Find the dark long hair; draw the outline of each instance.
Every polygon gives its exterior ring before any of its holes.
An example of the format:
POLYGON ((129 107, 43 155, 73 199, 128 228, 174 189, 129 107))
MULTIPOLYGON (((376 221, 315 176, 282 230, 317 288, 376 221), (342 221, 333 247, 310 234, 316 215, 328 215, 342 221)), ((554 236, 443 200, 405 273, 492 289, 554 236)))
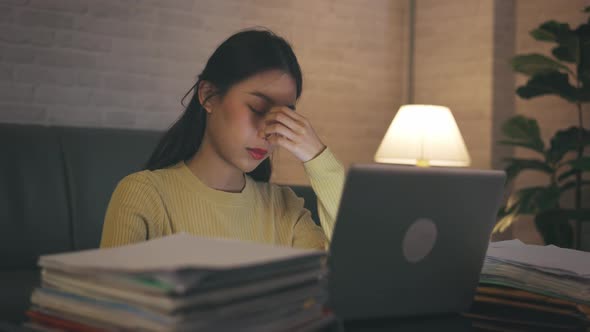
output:
MULTIPOLYGON (((193 94, 188 105, 182 115, 161 138, 155 150, 149 159, 145 168, 151 170, 165 168, 182 161, 187 161, 196 153, 202 141, 206 126, 206 112, 199 100, 198 91, 201 81, 207 81, 213 84, 216 89, 216 95, 223 97, 232 86, 256 74, 269 70, 277 69, 285 72, 292 76, 296 83, 296 97, 300 97, 302 90, 302 76, 300 67, 292 48, 286 40, 266 29, 250 29, 236 33, 222 43, 211 56, 202 72, 198 77, 196 84, 188 91, 183 100, 193 91, 193 94)), ((271 174, 271 165, 270 160, 266 158, 258 167, 247 174, 257 181, 269 181, 271 174)))

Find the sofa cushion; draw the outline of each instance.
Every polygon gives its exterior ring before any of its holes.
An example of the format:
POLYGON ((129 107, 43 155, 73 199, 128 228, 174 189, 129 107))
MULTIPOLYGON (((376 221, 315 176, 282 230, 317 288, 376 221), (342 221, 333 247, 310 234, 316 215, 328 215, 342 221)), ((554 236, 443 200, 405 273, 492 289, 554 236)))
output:
POLYGON ((100 240, 105 213, 111 196, 119 180, 127 175, 142 169, 156 145, 161 133, 154 131, 140 131, 134 130, 62 127, 58 129, 63 150, 65 167, 68 181, 67 185, 70 193, 73 225, 72 229, 74 248, 78 250, 98 247, 100 240))
POLYGON ((38 126, 12 125, 2 124, 0 128, 0 148, 2 158, 0 164, 0 271, 15 268, 34 268, 40 254, 68 251, 73 248, 70 233, 70 220, 64 175, 58 138, 52 129, 38 126))
POLYGON ((39 269, 20 269, 22 270, 0 271, 0 321, 6 321, 16 323, 21 322, 25 320, 25 312, 30 306, 30 298, 33 290, 40 285, 40 273, 39 269))
POLYGON ((300 185, 290 185, 290 187, 295 193, 299 197, 304 198, 304 208, 308 209, 311 213, 311 215, 315 223, 319 225, 320 224, 317 205, 317 197, 313 190, 310 186, 300 185))

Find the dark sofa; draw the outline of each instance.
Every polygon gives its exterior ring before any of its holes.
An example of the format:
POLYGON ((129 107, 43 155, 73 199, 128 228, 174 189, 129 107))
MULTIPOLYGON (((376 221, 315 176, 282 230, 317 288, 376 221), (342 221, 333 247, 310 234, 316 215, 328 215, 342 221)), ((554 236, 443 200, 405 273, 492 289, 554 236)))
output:
MULTIPOLYGON (((98 247, 104 215, 110 197, 118 181, 128 174, 140 170, 159 139, 161 132, 118 129, 77 128, 67 127, 49 127, 30 125, 0 124, 0 321, 19 322, 25 319, 24 312, 29 305, 30 292, 39 284, 39 271, 36 265, 39 255, 52 253, 86 249, 98 247)), ((315 195, 308 186, 292 186, 296 193, 305 199, 305 205, 312 213, 314 220, 318 221, 315 195)))

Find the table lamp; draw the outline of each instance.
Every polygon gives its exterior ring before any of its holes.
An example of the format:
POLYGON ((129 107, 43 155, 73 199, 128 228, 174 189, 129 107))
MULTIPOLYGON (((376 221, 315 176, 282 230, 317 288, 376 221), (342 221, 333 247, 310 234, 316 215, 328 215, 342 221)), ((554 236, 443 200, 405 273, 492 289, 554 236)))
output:
POLYGON ((470 158, 460 131, 449 108, 443 106, 429 105, 403 105, 399 110, 388 129, 375 155, 375 161, 379 163, 387 163, 413 165, 424 167, 431 166, 454 167, 465 167, 470 165, 470 158))

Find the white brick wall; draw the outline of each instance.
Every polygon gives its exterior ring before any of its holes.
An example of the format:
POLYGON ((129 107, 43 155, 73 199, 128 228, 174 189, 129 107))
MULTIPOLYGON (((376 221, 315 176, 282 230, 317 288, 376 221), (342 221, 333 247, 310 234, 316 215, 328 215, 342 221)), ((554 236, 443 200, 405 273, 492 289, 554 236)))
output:
MULTIPOLYGON (((406 0, 339 1, 289 0, 165 0, 0 0, 0 122, 27 123, 81 126, 166 129, 182 111, 180 99, 193 83, 205 62, 216 46, 233 33, 246 27, 265 26, 286 37, 293 45, 304 71, 304 93, 298 108, 311 119, 319 133, 345 163, 370 161, 375 150, 394 112, 402 102, 405 78, 403 64, 408 5, 406 0)), ((284 152, 276 156, 275 181, 301 183, 306 181, 302 167, 284 152)))

